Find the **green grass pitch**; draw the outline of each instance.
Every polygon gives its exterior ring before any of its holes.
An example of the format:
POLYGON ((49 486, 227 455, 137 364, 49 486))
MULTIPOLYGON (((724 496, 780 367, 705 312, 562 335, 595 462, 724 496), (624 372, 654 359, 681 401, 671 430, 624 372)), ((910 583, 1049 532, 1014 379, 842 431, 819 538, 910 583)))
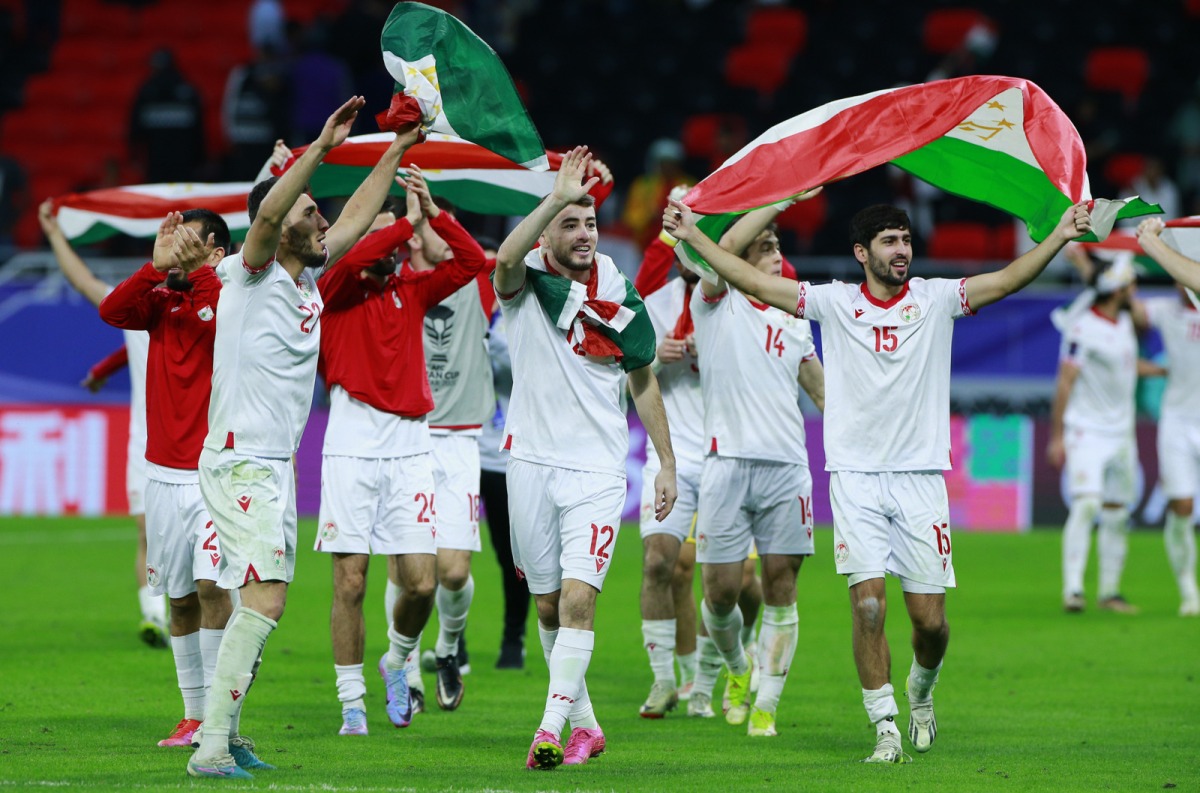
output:
MULTIPOLYGON (((0 519, 0 576, 5 594, 0 625, 0 789, 56 788, 176 790, 222 786, 295 791, 454 790, 802 790, 1023 791, 1200 789, 1200 621, 1176 617, 1177 597, 1158 532, 1139 532, 1132 537, 1124 591, 1144 612, 1134 618, 1095 611, 1066 616, 1059 608, 1059 534, 1048 530, 1022 536, 956 534, 955 559, 961 588, 949 595, 950 649, 936 696, 939 735, 933 750, 905 767, 859 765, 873 745, 851 659, 846 584, 833 572, 831 531, 817 532, 817 555, 800 573, 800 643, 779 711, 779 738, 753 741, 721 719, 642 721, 636 711, 652 682, 639 631, 640 554, 636 526, 625 526, 599 607, 596 651, 587 677, 609 751, 584 767, 527 773, 523 760, 543 707, 547 676, 532 621, 526 671, 494 671, 500 631, 499 571, 487 545, 474 564, 476 595, 468 631, 472 670, 461 710, 421 714, 407 730, 388 724, 374 663, 386 646, 382 601, 384 564, 373 562, 367 604, 368 738, 341 737, 329 641, 330 572, 327 558, 312 551, 313 521, 302 523, 297 575, 281 627, 268 644, 260 678, 250 696, 241 724, 264 758, 280 767, 245 784, 189 779, 184 772, 189 750, 156 748, 183 713, 169 651, 147 649, 136 638, 132 524, 128 520, 0 519)), ((892 583, 888 632, 893 652, 892 682, 901 693, 911 654, 899 590, 892 583)), ((908 714, 901 694, 899 722, 906 728, 908 714)))

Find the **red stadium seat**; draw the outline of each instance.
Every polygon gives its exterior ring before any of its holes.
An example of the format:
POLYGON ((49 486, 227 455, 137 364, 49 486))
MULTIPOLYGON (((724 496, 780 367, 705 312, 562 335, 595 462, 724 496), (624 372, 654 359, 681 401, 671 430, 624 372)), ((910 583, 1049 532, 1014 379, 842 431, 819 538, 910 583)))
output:
POLYGON ((935 259, 962 260, 985 260, 991 257, 992 250, 991 241, 992 230, 985 224, 970 222, 946 222, 935 225, 928 249, 929 257, 935 259))
POLYGON ((68 37, 82 36, 99 40, 124 39, 138 34, 138 24, 135 14, 129 5, 121 3, 107 3, 96 0, 67 0, 63 5, 61 13, 63 36, 68 37))
POLYGON ((1136 178, 1144 171, 1145 159, 1143 155, 1134 153, 1118 153, 1110 156, 1104 164, 1104 178, 1117 189, 1123 189, 1129 187, 1136 178))
POLYGON ((998 260, 1009 261, 1016 258, 1016 239, 1017 235, 1015 222, 1009 222, 993 227, 991 237, 991 258, 998 260))
POLYGON ((777 222, 780 228, 795 233, 802 243, 805 249, 811 246, 812 241, 818 231, 824 226, 828 213, 828 203, 824 191, 811 199, 797 203, 777 216, 777 222))
POLYGON ((1150 66, 1149 56, 1143 49, 1132 47, 1102 47, 1091 50, 1085 61, 1085 84, 1090 89, 1100 91, 1113 91, 1121 94, 1127 103, 1135 103, 1142 91, 1149 76, 1150 66))
POLYGON ((746 44, 764 45, 788 53, 791 57, 803 51, 807 37, 807 17, 804 12, 798 9, 782 7, 759 7, 752 12, 747 25, 746 44))
POLYGON ((687 157, 709 160, 722 154, 720 150, 722 136, 732 136, 738 143, 738 148, 745 141, 746 131, 745 119, 735 114, 709 113, 693 115, 684 122, 681 135, 681 140, 687 157))
POLYGON ((989 18, 974 9, 964 8, 944 8, 930 11, 925 18, 922 34, 922 46, 926 52, 937 55, 947 54, 960 48, 971 30, 979 23, 991 24, 989 18))
POLYGON ((725 60, 725 80, 728 85, 734 87, 753 89, 762 97, 771 97, 786 81, 791 62, 791 54, 777 48, 748 44, 744 44, 731 50, 725 60))

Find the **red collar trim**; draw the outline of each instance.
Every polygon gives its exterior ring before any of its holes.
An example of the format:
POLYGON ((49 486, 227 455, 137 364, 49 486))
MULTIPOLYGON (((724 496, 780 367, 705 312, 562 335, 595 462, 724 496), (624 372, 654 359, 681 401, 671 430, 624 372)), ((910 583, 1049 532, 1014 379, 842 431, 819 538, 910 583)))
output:
POLYGON ((754 299, 747 298, 748 302, 755 308, 760 311, 766 311, 770 306, 769 304, 756 302, 754 299))
POLYGON ((862 294, 868 302, 877 307, 886 309, 893 306, 907 296, 909 289, 909 285, 907 280, 900 292, 891 298, 885 301, 881 301, 871 294, 865 282, 859 285, 862 294))
POLYGON ((1107 316, 1101 312, 1093 305, 1090 310, 1095 315, 1106 322, 1115 325, 1117 324, 1117 320, 1115 318, 1111 318, 1107 316))

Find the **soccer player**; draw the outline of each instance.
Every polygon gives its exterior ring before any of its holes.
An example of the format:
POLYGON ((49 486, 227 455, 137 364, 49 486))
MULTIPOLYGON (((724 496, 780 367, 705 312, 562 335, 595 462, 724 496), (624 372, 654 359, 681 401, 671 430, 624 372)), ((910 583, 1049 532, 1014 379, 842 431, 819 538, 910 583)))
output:
POLYGON ((1160 264, 1181 286, 1200 292, 1200 264, 1169 247, 1161 238, 1161 234, 1165 228, 1165 222, 1160 218, 1147 218, 1139 223, 1136 232, 1138 242, 1144 252, 1160 264))
POLYGON ((1200 616, 1200 592, 1197 585, 1195 536, 1193 526, 1194 496, 1200 488, 1200 314, 1182 286, 1178 288, 1178 296, 1146 299, 1142 303, 1149 325, 1159 331, 1166 352, 1169 370, 1157 435, 1160 480, 1168 501, 1164 531, 1164 542, 1169 562, 1174 573, 1181 597, 1180 616, 1200 616))
POLYGON ((1128 504, 1133 497, 1137 449, 1134 432, 1136 383, 1139 373, 1158 374, 1162 370, 1138 359, 1137 333, 1131 312, 1135 275, 1128 259, 1097 269, 1091 283, 1096 296, 1089 307, 1072 315, 1064 334, 1053 404, 1047 458, 1053 466, 1066 468, 1071 505, 1063 533, 1063 608, 1069 612, 1081 612, 1085 607, 1083 578, 1087 562, 1092 524, 1099 519, 1098 541, 1099 571, 1098 605, 1104 609, 1127 614, 1138 611, 1120 593, 1120 580, 1127 552, 1128 504))
MULTIPOLYGON (((135 568, 138 585, 138 597, 142 618, 138 631, 143 641, 151 647, 167 647, 167 618, 165 598, 154 596, 147 582, 146 556, 147 546, 144 495, 146 484, 146 418, 145 383, 149 336, 143 331, 127 330, 123 333, 130 377, 130 417, 126 472, 126 489, 130 515, 134 518, 138 533, 135 568)), ((72 287, 96 307, 113 288, 95 276, 72 247, 56 221, 52 200, 47 199, 39 206, 38 219, 60 269, 72 287)), ((92 389, 90 372, 83 384, 92 389)))
MULTIPOLYGON (((824 378, 808 321, 766 305, 719 280, 705 281, 691 299, 699 351, 704 413, 704 457, 697 522, 697 559, 701 565, 704 594, 701 610, 706 629, 728 668, 726 722, 739 726, 749 720, 748 735, 764 737, 776 736, 775 714, 797 644, 796 580, 804 557, 812 554, 812 484, 805 445, 804 419, 798 404, 801 388, 823 409, 824 378), (741 643, 742 613, 737 606, 746 558, 752 541, 762 559, 765 608, 759 653, 763 666, 758 694, 751 714, 749 692, 753 661, 741 643)), ((722 248, 744 254, 747 262, 761 272, 778 278, 782 260, 773 220, 780 208, 767 206, 744 217, 722 238, 722 248)), ((691 701, 711 697, 712 679, 698 673, 691 701)))
POLYGON ((386 687, 388 717, 397 728, 411 722, 412 706, 404 661, 413 653, 433 605, 437 532, 432 448, 427 416, 435 407, 426 375, 422 338, 426 311, 473 279, 485 262, 482 251, 451 215, 434 205, 419 169, 412 165, 406 184, 407 216, 365 237, 346 260, 324 272, 318 283, 325 300, 321 369, 331 391, 331 412, 323 451, 321 512, 315 549, 333 554, 334 598, 331 623, 338 691, 343 710, 342 735, 366 735, 363 603, 370 552, 387 555, 398 575, 401 592, 394 605, 389 630, 389 649, 378 665, 386 687), (423 218, 445 237, 455 255, 454 260, 428 273, 397 272, 396 246, 410 239, 423 218))
MULTIPOLYGON (((98 307, 103 320, 127 331, 147 331, 149 335, 146 393, 147 417, 146 475, 147 568, 152 595, 170 597, 170 635, 178 681, 184 704, 184 717, 158 746, 189 746, 201 722, 223 632, 232 610, 230 594, 217 586, 221 546, 200 492, 198 462, 207 426, 215 332, 220 283, 213 269, 231 247, 229 229, 221 216, 209 210, 197 209, 169 215, 159 228, 151 262, 113 289, 98 307)), ((241 751, 241 741, 230 743, 241 751)))
POLYGON ((675 500, 675 462, 658 384, 650 365, 654 352, 653 329, 636 292, 608 257, 598 253, 594 201, 587 193, 600 177, 583 180, 590 158, 585 147, 576 147, 564 157, 551 192, 510 234, 498 252, 494 284, 506 321, 513 368, 513 391, 505 426, 505 445, 512 453, 507 472, 515 564, 527 580, 538 610, 539 632, 551 675, 546 706, 526 759, 526 768, 551 769, 562 763, 581 764, 605 750, 605 737, 595 718, 584 679, 594 645, 593 621, 596 599, 610 565, 625 498, 625 466, 629 435, 621 401, 621 370, 625 370, 634 402, 659 455, 661 467, 656 483, 655 514, 660 521, 669 515, 675 500), (569 716, 573 727, 564 752, 559 736, 569 716))
POLYGON ((861 210, 850 223, 854 257, 865 268, 863 284, 797 282, 762 272, 699 233, 690 208, 673 200, 664 212, 664 229, 691 245, 732 286, 782 310, 821 323, 826 388, 825 441, 834 523, 835 557, 838 572, 848 577, 854 654, 866 711, 876 730, 876 748, 866 762, 906 762, 894 718, 898 712, 890 680, 890 654, 884 630, 886 611, 885 573, 899 577, 912 627, 914 656, 907 684, 910 712, 909 736, 918 751, 928 751, 936 734, 932 695, 950 634, 945 615, 945 588, 954 586, 947 495, 942 470, 949 468, 949 375, 953 321, 1012 294, 1031 282, 1065 243, 1090 231, 1091 221, 1084 202, 1071 206, 1046 240, 1002 270, 957 280, 910 278, 912 246, 909 218, 903 211, 882 204, 861 210))
POLYGON ((283 176, 255 185, 248 200, 251 223, 242 251, 222 260, 216 270, 223 283, 215 342, 208 432, 200 458, 200 489, 216 527, 225 563, 218 583, 226 589, 239 589, 241 604, 225 629, 212 686, 219 695, 208 697, 200 745, 188 763, 188 774, 205 777, 250 778, 229 753, 229 737, 268 638, 281 618, 294 568, 296 533, 295 479, 291 459, 297 449, 311 406, 320 340, 321 295, 308 268, 335 262, 367 231, 397 169, 401 153, 415 140, 416 133, 397 137, 347 203, 335 225, 328 226, 312 198, 302 192, 324 155, 345 140, 364 100, 354 96, 331 115, 318 138, 283 176))

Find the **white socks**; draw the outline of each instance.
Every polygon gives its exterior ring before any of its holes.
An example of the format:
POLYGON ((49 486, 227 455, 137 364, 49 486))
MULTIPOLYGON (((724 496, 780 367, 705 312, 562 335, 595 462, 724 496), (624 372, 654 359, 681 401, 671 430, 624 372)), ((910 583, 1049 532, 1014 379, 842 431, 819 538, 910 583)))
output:
POLYGON ((889 683, 876 690, 862 689, 863 703, 869 719, 877 727, 877 733, 888 732, 900 733, 893 720, 898 713, 893 686, 889 683))
POLYGON ((184 703, 184 718, 200 721, 204 720, 205 696, 205 680, 199 633, 193 633, 183 636, 171 636, 171 643, 177 675, 178 683, 184 703))
POLYGON ((394 626, 394 620, 395 606, 402 592, 401 587, 393 582, 389 577, 386 584, 384 603, 385 607, 386 625, 390 629, 394 626))
POLYGON ((676 619, 648 620, 642 619, 642 633, 650 664, 656 682, 665 682, 675 686, 674 658, 676 623, 676 619))
POLYGON ((203 666, 204 684, 207 694, 212 685, 215 674, 218 655, 225 629, 212 629, 200 628, 199 633, 199 645, 203 666))
MULTIPOLYGON (((595 717, 585 679, 581 679, 579 690, 575 698, 575 703, 569 714, 569 719, 573 727, 578 727, 586 729, 594 729, 599 726, 595 717)), ((543 653, 548 667, 550 666, 551 656, 559 632, 558 630, 550 631, 544 628, 539 620, 538 624, 539 638, 543 648, 543 653)))
POLYGON ((1192 517, 1178 515, 1168 509, 1164 530, 1164 543, 1171 568, 1176 578, 1182 600, 1186 603, 1195 602, 1198 598, 1196 570, 1197 555, 1192 517))
POLYGON ((727 615, 720 616, 711 611, 706 600, 702 600, 701 605, 702 616, 709 635, 733 675, 745 674, 748 664, 745 651, 740 636, 743 625, 743 619, 740 609, 734 606, 727 615))
POLYGON ((758 656, 760 667, 760 680, 755 705, 757 709, 775 713, 796 649, 798 637, 798 615, 796 603, 789 606, 763 606, 762 628, 758 643, 758 656))
POLYGON ((910 669, 907 688, 909 702, 925 702, 930 699, 933 688, 937 681, 942 664, 940 662, 935 669, 927 669, 920 665, 914 656, 910 669))
POLYGON ((693 696, 698 692, 711 697, 716 680, 719 675, 722 665, 721 655, 711 637, 697 635, 697 659, 693 690, 693 696))
POLYGON ((253 680, 253 673, 269 635, 277 626, 276 622, 248 608, 239 607, 228 625, 219 652, 213 684, 213 695, 207 698, 203 732, 198 757, 208 759, 219 757, 228 753, 228 742, 232 728, 232 720, 253 680))
POLYGON ((439 631, 435 647, 435 655, 440 658, 458 654, 458 642, 465 628, 468 611, 472 601, 475 587, 473 577, 469 575, 463 588, 456 591, 450 590, 443 586, 438 586, 435 598, 439 616, 439 631))
POLYGON ((698 652, 694 651, 685 655, 676 654, 676 660, 678 668, 679 681, 680 687, 692 681, 696 678, 698 652))
POLYGON ((342 704, 343 712, 352 709, 365 710, 364 698, 366 690, 362 663, 353 665, 334 665, 338 695, 338 699, 342 704))
MULTIPOLYGON (((549 657, 550 679, 546 707, 540 728, 559 736, 582 688, 594 646, 594 632, 567 628, 559 628, 549 657)), ((573 722, 573 726, 584 726, 573 722)))
POLYGON ((1120 594, 1120 584, 1127 553, 1129 512, 1123 507, 1102 509, 1100 513, 1097 546, 1099 561, 1099 579, 1098 596, 1101 600, 1120 594))
POLYGON ((393 670, 405 669, 407 657, 417 649, 420 638, 420 634, 414 637, 406 636, 398 632, 392 625, 388 628, 389 648, 385 663, 386 668, 393 670))
POLYGON ((1089 551, 1092 524, 1100 510, 1100 502, 1096 496, 1081 496, 1073 499, 1063 533, 1062 543, 1063 547, 1062 569, 1063 575, 1063 598, 1084 593, 1084 577, 1089 551))

